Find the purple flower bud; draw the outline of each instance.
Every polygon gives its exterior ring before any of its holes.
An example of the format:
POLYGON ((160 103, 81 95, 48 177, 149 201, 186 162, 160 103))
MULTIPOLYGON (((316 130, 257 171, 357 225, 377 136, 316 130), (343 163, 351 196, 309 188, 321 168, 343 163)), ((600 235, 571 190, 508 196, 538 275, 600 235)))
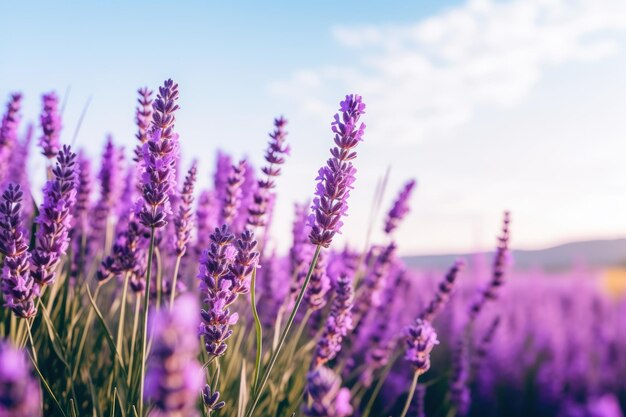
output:
POLYGON ((216 229, 210 237, 211 242, 208 249, 201 258, 200 269, 198 277, 201 281, 201 288, 203 295, 203 300, 207 306, 206 310, 201 311, 203 322, 200 327, 200 332, 204 336, 207 353, 213 357, 223 356, 227 348, 225 341, 233 334, 230 326, 238 322, 238 314, 230 311, 229 306, 237 299, 237 294, 232 289, 233 284, 229 277, 230 268, 237 252, 232 245, 235 238, 230 232, 229 228, 225 225, 216 229))
POLYGON ((139 97, 137 101, 138 105, 136 109, 136 120, 137 130, 136 137, 140 142, 136 147, 134 161, 139 163, 142 159, 143 154, 142 149, 143 145, 148 141, 148 130, 152 121, 152 96, 153 92, 146 87, 138 89, 138 93, 139 97))
MULTIPOLYGON (((355 313, 360 318, 364 317, 367 312, 373 307, 378 307, 381 303, 381 296, 386 284, 387 278, 392 265, 395 259, 396 246, 393 241, 385 247, 378 248, 378 253, 373 263, 372 267, 368 272, 364 279, 363 286, 355 305, 355 313)), ((358 323, 362 323, 361 319, 358 323)))
POLYGON ((406 183, 395 201, 393 206, 389 212, 386 220, 384 230, 386 234, 391 234, 402 220, 410 211, 409 204, 409 199, 416 184, 416 180, 411 180, 406 183))
POLYGON ((10 184, 2 195, 2 200, 0 204, 0 252, 5 256, 2 271, 2 290, 6 305, 19 317, 25 318, 34 317, 37 312, 35 305, 35 299, 39 294, 39 286, 35 282, 29 271, 29 265, 30 255, 22 226, 21 202, 24 195, 19 186, 10 184))
POLYGON ((42 129, 42 135, 40 138, 39 144, 42 149, 42 154, 49 159, 55 158, 61 147, 60 142, 60 132, 62 128, 61 119, 58 108, 59 102, 57 95, 53 92, 42 95, 42 100, 43 108, 40 117, 40 121, 42 129))
POLYGON ((488 300, 493 300, 497 298, 499 288, 504 284, 505 272, 509 255, 509 243, 510 235, 509 231, 510 219, 510 214, 507 210, 504 214, 501 237, 498 238, 498 244, 494 258, 492 268, 492 277, 486 288, 479 294, 479 298, 470 306, 470 320, 474 321, 488 300))
POLYGON ((198 201, 196 211, 197 236, 196 237, 195 250, 198 257, 201 255, 203 250, 209 246, 209 238, 211 231, 215 229, 217 222, 218 212, 217 207, 217 203, 214 192, 206 190, 201 192, 198 201))
POLYGON ((307 375, 305 394, 305 402, 302 407, 302 411, 305 416, 312 417, 345 417, 353 414, 353 409, 350 404, 350 391, 346 388, 341 388, 341 378, 328 368, 321 366, 310 371, 307 375))
POLYGON ((238 165, 232 165, 227 181, 227 185, 222 208, 221 224, 226 224, 232 227, 234 220, 238 213, 242 197, 242 191, 241 187, 245 179, 245 172, 247 168, 246 160, 241 160, 238 165))
POLYGON ((209 411, 215 411, 220 409, 225 406, 225 401, 219 401, 220 395, 219 391, 212 391, 210 385, 206 384, 202 391, 202 395, 204 404, 209 411))
POLYGON ((198 415, 195 408, 198 395, 203 385, 203 378, 201 366, 197 359, 197 340, 195 331, 198 325, 198 305, 196 300, 193 296, 183 295, 176 301, 173 310, 162 309, 150 315, 151 319, 152 347, 147 366, 147 371, 145 379, 145 398, 154 402, 154 415, 181 416, 189 416, 198 415))
POLYGON ((434 346, 438 344, 437 335, 434 329, 428 321, 417 319, 415 324, 410 326, 406 330, 406 337, 405 339, 407 347, 405 358, 420 375, 426 372, 430 367, 430 354, 434 346))
POLYGON ((440 284, 434 298, 419 316, 423 320, 430 322, 434 321, 433 320, 446 303, 453 289, 458 275, 465 265, 464 260, 457 260, 447 273, 444 279, 440 284))
POLYGON ((340 102, 341 117, 337 113, 331 129, 335 134, 334 141, 336 146, 331 149, 331 158, 327 161, 327 165, 321 168, 316 179, 318 182, 312 207, 313 212, 309 218, 309 223, 312 229, 310 239, 313 244, 329 247, 335 234, 340 232, 342 225, 342 217, 346 215, 348 207, 347 201, 355 179, 356 170, 351 162, 356 156, 354 149, 362 139, 365 128, 363 123, 357 126, 360 116, 364 113, 365 105, 359 95, 347 95, 344 101, 340 102))
POLYGON ((326 271, 327 265, 326 254, 320 253, 312 274, 309 285, 305 294, 305 298, 308 304, 310 310, 315 311, 323 308, 326 304, 326 295, 330 288, 330 281, 326 271))
POLYGON ((337 278, 334 301, 333 299, 331 310, 329 315, 322 335, 317 344, 313 361, 313 366, 316 367, 320 366, 335 358, 340 351, 342 340, 353 327, 351 313, 354 295, 351 279, 347 275, 343 275, 337 278))
MULTIPOLYGON (((7 180, 8 169, 10 162, 11 151, 17 143, 18 137, 18 128, 20 120, 20 114, 22 95, 17 93, 11 95, 4 114, 0 123, 0 182, 7 180)), ((12 180, 15 181, 14 177, 12 180)))
POLYGON ((76 203, 74 207, 73 220, 73 226, 84 230, 87 225, 87 214, 90 204, 91 194, 93 186, 93 182, 90 159, 86 156, 84 152, 80 151, 78 155, 78 177, 76 197, 76 203))
POLYGON ((269 134, 270 140, 265 154, 265 158, 269 165, 265 166, 261 169, 267 178, 258 180, 258 187, 253 199, 252 205, 248 208, 248 225, 255 227, 266 227, 268 223, 268 219, 271 210, 271 206, 275 193, 272 191, 275 187, 275 180, 281 173, 281 166, 285 161, 284 156, 289 154, 289 148, 285 141, 287 133, 284 129, 288 121, 282 117, 273 120, 275 128, 273 132, 269 134))
POLYGON ((178 85, 171 80, 167 80, 159 90, 159 94, 153 104, 153 110, 152 131, 150 139, 143 145, 143 154, 144 170, 141 180, 143 202, 139 212, 140 221, 148 228, 160 229, 167 225, 168 218, 171 214, 170 203, 170 194, 175 186, 176 165, 179 157, 178 140, 178 135, 173 132, 175 118, 174 113, 179 108, 176 102, 178 98, 178 85))
POLYGON ((6 341, 0 344, 0 416, 5 417, 39 417, 42 415, 41 404, 42 395, 39 382, 33 374, 26 355, 24 351, 13 348, 6 341))
POLYGON ((53 178, 46 183, 43 192, 44 196, 36 222, 38 226, 35 249, 32 254, 31 263, 33 267, 32 273, 35 280, 40 286, 54 284, 56 267, 60 261, 61 256, 65 255, 69 242, 68 234, 72 223, 72 215, 76 201, 77 172, 76 167, 76 154, 72 152, 69 146, 65 145, 57 155, 57 162, 52 171, 53 178))
POLYGON ((194 186, 196 181, 197 167, 197 162, 194 161, 186 176, 180 198, 180 203, 178 207, 178 214, 174 222, 175 223, 176 237, 175 247, 176 255, 181 257, 186 253, 187 245, 191 237, 191 232, 193 224, 192 210, 194 186))
POLYGON ((122 167, 123 161, 123 152, 115 147, 112 137, 109 134, 102 156, 101 167, 98 176, 100 188, 100 194, 99 199, 94 208, 91 219, 90 246, 101 247, 104 241, 109 219, 114 214, 114 209, 118 203, 123 189, 122 185, 124 180, 122 167))
POLYGON ((452 404, 456 407, 459 416, 464 416, 468 414, 471 403, 471 393, 468 385, 469 379, 469 370, 467 345, 462 338, 459 338, 453 357, 453 369, 450 388, 451 400, 452 404))
POLYGON ((252 273, 259 263, 259 253, 255 251, 258 242, 254 238, 254 233, 249 230, 245 230, 236 242, 237 254, 233 262, 230 266, 230 270, 232 283, 232 291, 237 294, 244 294, 248 293, 250 284, 249 279, 252 273))

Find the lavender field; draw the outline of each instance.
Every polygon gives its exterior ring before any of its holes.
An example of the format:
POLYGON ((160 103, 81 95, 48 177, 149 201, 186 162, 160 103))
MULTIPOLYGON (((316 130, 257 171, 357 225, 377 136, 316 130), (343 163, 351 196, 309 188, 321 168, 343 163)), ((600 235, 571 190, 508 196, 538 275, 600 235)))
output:
POLYGON ((284 165, 288 165, 291 145, 287 118, 277 117, 269 134, 262 167, 218 153, 210 188, 198 189, 198 161, 186 167, 179 158, 186 145, 175 126, 179 108, 179 84, 167 79, 161 86, 137 90, 135 149, 124 149, 109 138, 98 160, 90 160, 80 148, 71 144, 63 124, 58 94, 43 94, 39 120, 21 110, 26 98, 17 92, 8 98, 0 129, 0 255, 3 306, 0 310, 0 417, 285 416, 334 417, 415 416, 506 416, 619 417, 626 403, 626 301, 588 270, 575 269, 550 275, 540 271, 516 271, 510 248, 515 236, 514 213, 503 211, 501 230, 494 230, 494 251, 490 259, 459 259, 442 272, 410 270, 399 256, 395 236, 410 212, 417 181, 410 178, 391 201, 382 199, 382 186, 375 191, 374 210, 381 208, 383 221, 369 225, 385 236, 357 247, 335 243, 349 212, 371 208, 349 207, 351 191, 359 186, 359 149, 368 146, 366 97, 346 95, 329 118, 327 163, 309 175, 318 182, 308 201, 295 202, 291 237, 271 235, 272 225, 285 220, 272 215, 284 165), (46 162, 47 179, 33 178, 27 166, 34 158, 46 162), (288 243, 286 253, 274 250, 276 238, 288 243), (40 190, 30 185, 46 181, 40 190))

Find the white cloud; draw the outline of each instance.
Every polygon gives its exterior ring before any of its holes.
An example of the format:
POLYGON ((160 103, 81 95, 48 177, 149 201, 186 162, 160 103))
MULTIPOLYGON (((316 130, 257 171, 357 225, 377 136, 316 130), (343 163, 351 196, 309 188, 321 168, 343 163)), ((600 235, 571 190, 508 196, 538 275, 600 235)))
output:
POLYGON ((337 91, 356 92, 363 95, 368 105, 368 140, 409 144, 451 133, 470 120, 475 111, 482 106, 509 106, 517 104, 532 90, 548 67, 566 63, 601 59, 614 53, 620 48, 626 28, 626 0, 515 0, 507 1, 473 0, 411 25, 378 25, 358 27, 338 27, 333 29, 334 38, 355 57, 354 65, 325 67, 298 72, 289 79, 272 85, 272 92, 289 97, 303 112, 320 116, 325 122, 336 107, 337 91))

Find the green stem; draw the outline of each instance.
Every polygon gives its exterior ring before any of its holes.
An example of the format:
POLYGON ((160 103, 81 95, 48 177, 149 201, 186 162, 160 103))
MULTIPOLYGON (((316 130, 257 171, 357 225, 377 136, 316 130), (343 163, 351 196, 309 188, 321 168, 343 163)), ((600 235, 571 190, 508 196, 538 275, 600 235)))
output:
POLYGON ((263 374, 258 388, 254 394, 250 407, 245 416, 247 417, 251 417, 259 401, 264 388, 268 381, 269 377, 287 337, 294 321, 298 310, 302 302, 314 269, 319 257, 322 247, 318 244, 317 246, 307 274, 288 320, 279 340, 278 344, 271 356, 266 370, 263 374))
POLYGON ((143 397, 144 391, 144 383, 146 367, 147 355, 148 329, 148 314, 150 295, 151 273, 154 250, 155 242, 155 228, 151 227, 150 242, 147 265, 146 282, 143 309, 143 320, 142 343, 141 367, 139 385, 140 383, 139 398, 138 397, 139 405, 139 416, 143 417, 143 406, 144 401, 143 397))
POLYGON ((174 304, 176 289, 178 275, 181 261, 181 256, 177 256, 175 265, 174 270, 171 288, 170 301, 169 309, 172 310, 174 304))
POLYGON ((141 299, 137 292, 136 297, 135 309, 134 313, 133 328, 131 342, 130 356, 129 363, 128 367, 129 371, 127 378, 127 385, 130 385, 131 381, 131 377, 133 374, 133 370, 135 347, 137 336, 139 320, 139 314, 141 310, 141 299))
POLYGON ((420 374, 417 370, 414 374, 413 378, 404 407, 400 417, 405 417, 407 413, 411 403, 414 393, 416 389, 418 380, 420 374))
POLYGON ((256 337, 256 354, 255 361, 254 380, 252 388, 252 392, 255 393, 258 387, 258 380, 260 371, 262 354, 262 327, 260 319, 257 311, 255 298, 256 296, 255 292, 256 276, 256 267, 252 273, 251 279, 250 290, 250 295, 252 311, 254 317, 256 337))
POLYGON ((397 358, 397 355, 389 360, 387 364, 379 378, 376 386, 371 394, 362 417, 368 417, 373 407, 375 401, 386 379, 397 358))
POLYGON ((126 303, 127 293, 129 281, 130 273, 126 272, 124 280, 122 296, 121 300, 120 313, 118 324, 118 327, 116 343, 116 347, 118 351, 123 357, 123 337, 125 321, 126 303))
MULTIPOLYGON (((94 309, 90 307, 88 314, 87 319, 84 330, 81 337, 75 363, 73 372, 72 379, 76 379, 78 370, 80 366, 82 355, 89 330, 90 330, 92 321, 93 321, 94 309)), ((101 287, 97 286, 93 297, 95 302, 97 301, 99 293, 101 287)), ((89 285, 86 282, 85 285, 89 285)))

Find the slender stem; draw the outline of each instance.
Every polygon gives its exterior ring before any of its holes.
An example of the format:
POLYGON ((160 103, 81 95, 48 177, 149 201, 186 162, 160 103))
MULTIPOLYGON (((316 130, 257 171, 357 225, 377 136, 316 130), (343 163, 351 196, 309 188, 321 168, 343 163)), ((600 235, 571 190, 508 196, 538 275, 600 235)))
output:
POLYGON ((172 310, 174 303, 176 291, 177 280, 181 261, 181 256, 177 256, 175 265, 174 270, 171 288, 170 301, 169 307, 170 311, 172 310))
POLYGON ((250 407, 245 416, 247 417, 251 417, 259 401, 264 388, 267 383, 268 379, 288 335, 291 327, 295 319, 298 309, 302 302, 314 269, 319 257, 322 247, 318 244, 317 246, 307 274, 288 320, 279 340, 279 342, 272 354, 266 370, 263 374, 258 388, 254 394, 250 407))
POLYGON ((34 341, 31 330, 31 319, 25 319, 27 328, 28 336, 32 350, 33 358, 35 365, 38 365, 38 360, 36 350, 36 348, 34 344, 34 341))
POLYGON ((256 337, 256 354, 255 361, 254 380, 252 388, 252 392, 255 393, 257 389, 258 385, 258 380, 261 366, 262 350, 262 327, 259 316, 257 311, 255 298, 256 296, 255 292, 256 276, 256 267, 252 273, 251 279, 250 290, 250 295, 252 311, 254 317, 256 337))
POLYGON ((135 346, 137 338, 138 327, 139 321, 139 314, 141 310, 141 299, 138 293, 136 295, 135 309, 134 313, 133 328, 131 342, 130 356, 128 368, 129 372, 127 376, 127 385, 130 385, 131 381, 131 377, 133 373, 133 367, 135 350, 135 346))
POLYGON ((397 358, 397 356, 389 359, 387 364, 383 370, 373 391, 370 396, 364 412, 361 417, 369 417, 375 401, 383 385, 387 378, 387 377, 397 358))
POLYGON ((124 280, 121 302, 119 319, 118 323, 118 327, 116 343, 116 347, 118 351, 123 357, 123 338, 125 319, 127 293, 130 274, 130 272, 126 272, 124 280))
POLYGON ((146 281, 143 308, 143 320, 142 343, 142 351, 141 362, 139 400, 139 416, 143 417, 143 406, 144 401, 143 397, 144 391, 144 383, 146 367, 148 334, 148 313, 150 297, 151 271, 154 252, 155 240, 155 228, 151 227, 150 242, 147 265, 146 281))
POLYGON ((414 374, 413 378, 404 407, 400 417, 405 417, 407 413, 417 386, 418 379, 420 374, 417 370, 414 374))

